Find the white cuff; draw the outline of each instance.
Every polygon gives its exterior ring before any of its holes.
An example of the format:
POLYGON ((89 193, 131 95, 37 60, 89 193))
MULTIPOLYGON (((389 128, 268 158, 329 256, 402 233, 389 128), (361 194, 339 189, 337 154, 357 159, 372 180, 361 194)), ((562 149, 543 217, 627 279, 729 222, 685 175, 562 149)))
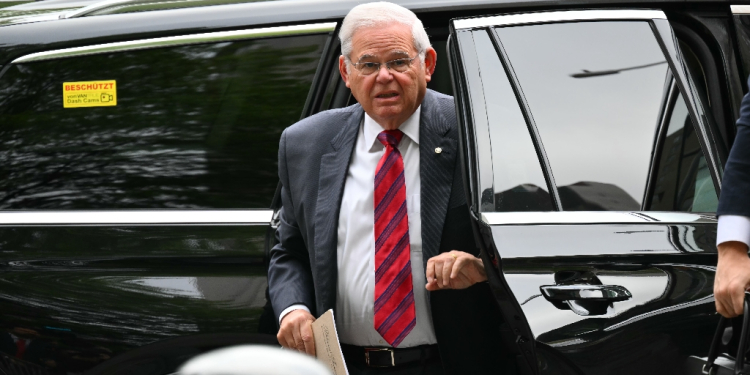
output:
POLYGON ((279 317, 279 324, 281 324, 281 322, 286 315, 291 312, 295 310, 304 310, 310 313, 310 311, 305 305, 301 304, 296 304, 290 306, 282 311, 279 317))
POLYGON ((745 216, 733 215, 721 215, 718 220, 717 239, 717 246, 722 243, 730 241, 738 241, 750 246, 750 218, 745 216))

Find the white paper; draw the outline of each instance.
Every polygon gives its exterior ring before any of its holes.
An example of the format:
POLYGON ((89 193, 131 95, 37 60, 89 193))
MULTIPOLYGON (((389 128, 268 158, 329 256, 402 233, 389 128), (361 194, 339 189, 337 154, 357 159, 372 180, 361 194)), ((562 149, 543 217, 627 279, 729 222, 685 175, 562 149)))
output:
POLYGON ((314 322, 312 323, 312 327, 316 352, 316 358, 332 371, 333 375, 349 375, 341 349, 339 341, 332 309, 329 309, 314 322))

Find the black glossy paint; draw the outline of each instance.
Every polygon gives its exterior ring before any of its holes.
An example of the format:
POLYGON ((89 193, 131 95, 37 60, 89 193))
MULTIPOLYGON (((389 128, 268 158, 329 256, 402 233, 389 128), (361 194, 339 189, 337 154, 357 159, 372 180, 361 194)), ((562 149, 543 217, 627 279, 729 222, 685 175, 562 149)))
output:
MULTIPOLYGON (((460 71, 467 91, 462 99, 465 107, 467 124, 472 129, 470 135, 467 139, 473 153, 472 158, 474 169, 472 170, 474 178, 472 182, 475 192, 475 209, 484 211, 494 209, 495 203, 495 196, 493 186, 492 161, 489 133, 489 125, 488 121, 482 81, 480 74, 476 51, 474 45, 472 31, 461 31, 456 33, 455 57, 461 60, 462 67, 460 71)), ((457 77, 457 72, 454 72, 454 81, 457 77)))
MULTIPOLYGON (((248 283, 263 277, 262 246, 268 240, 266 227, 0 228, 0 332, 36 339, 38 349, 26 359, 14 359, 1 338, 0 369, 10 373, 77 373, 90 368, 92 373, 131 372, 141 374, 165 374, 196 353, 215 347, 246 342, 275 342, 274 336, 255 336, 261 324, 260 295, 252 303, 241 294, 261 289, 248 283), (222 292, 239 291, 232 296, 214 294, 217 285, 222 292)), ((520 235, 506 234, 493 238, 493 229, 475 223, 480 237, 484 238, 483 260, 488 266, 493 294, 505 313, 502 339, 508 350, 517 356, 521 373, 559 374, 645 372, 664 368, 664 363, 677 365, 685 353, 700 353, 705 350, 700 336, 715 323, 711 304, 703 300, 709 292, 715 230, 710 224, 690 225, 651 224, 623 229, 584 226, 534 227, 520 235), (573 311, 560 309, 537 297, 527 302, 516 299, 513 278, 535 277, 545 282, 577 273, 594 274, 598 279, 631 280, 654 278, 665 293, 642 306, 632 306, 613 317, 582 319, 566 325, 573 311), (553 324, 537 335, 537 315, 525 313, 529 304, 539 304, 541 311, 549 311, 553 324), (635 320, 651 308, 667 308, 688 301, 701 303, 635 320), (537 254, 522 241, 536 241, 537 250, 566 248, 570 256, 537 254), (636 239, 641 235, 658 237, 660 246, 636 239), (497 250, 514 249, 519 253, 505 260, 497 250), (612 250, 615 243, 622 253, 602 254, 602 249, 612 250), (515 246, 503 242, 517 238, 515 246), (510 277, 505 281, 500 266, 510 277), (572 253, 586 248, 587 254, 572 253)), ((9 61, 28 53, 98 43, 224 30, 340 20, 355 1, 289 1, 101 16, 0 27, 0 65, 10 73, 9 61)), ((720 11, 718 21, 734 1, 568 1, 409 1, 402 2, 417 11, 428 28, 445 27, 450 18, 515 11, 624 6, 678 10, 688 15, 696 8, 720 11)), ((488 131, 480 139, 468 128, 464 143, 475 215, 481 202, 495 208, 490 148, 474 149, 475 141, 488 142, 488 131), (480 171, 489 184, 479 185, 477 177, 480 171)), ((451 52, 459 109, 463 125, 487 115, 471 111, 486 104, 469 100, 469 90, 482 97, 476 54, 454 48, 451 52)), ((318 68, 305 114, 347 102, 348 95, 334 71, 318 68)), ((722 71, 736 63, 725 49, 732 42, 722 38, 718 77, 726 77, 732 98, 740 97, 744 78, 722 71)), ((336 61, 337 45, 332 41, 321 63, 336 61)), ((253 167, 274 156, 262 155, 247 161, 253 167)), ((721 36, 721 27, 710 27, 707 39, 721 36)), ((472 40, 469 32, 460 32, 451 38, 472 40)), ((273 332, 275 321, 271 317, 265 328, 273 332)), ((255 196, 241 199, 265 201, 255 196)), ((9 98, 0 94, 0 104, 9 98)))
POLYGON ((16 346, 0 346, 1 354, 53 373, 76 373, 94 368, 115 357, 122 371, 132 365, 132 373, 153 374, 174 371, 180 363, 203 349, 256 340, 272 343, 276 339, 257 336, 265 302, 266 276, 264 261, 265 226, 165 226, 148 227, 0 227, 0 342, 6 342, 12 335, 30 340, 22 356, 16 346), (164 340, 172 343, 173 348, 156 355, 146 345, 169 347, 164 340), (162 363, 151 371, 142 362, 162 363), (196 339, 210 334, 210 340, 196 339), (130 352, 141 347, 140 354, 130 352), (196 336, 191 345, 184 344, 196 336), (122 355, 131 360, 122 362, 122 355))
POLYGON ((520 303, 535 338, 544 350, 539 351, 541 373, 556 373, 559 361, 545 355, 556 353, 584 374, 611 374, 627 369, 627 373, 656 374, 681 374, 688 355, 705 356, 718 319, 713 304, 713 273, 715 265, 715 224, 690 224, 670 225, 653 223, 649 224, 613 225, 492 226, 492 232, 502 264, 503 274, 516 300, 520 303), (632 293, 632 298, 622 302, 591 304, 590 309, 602 308, 605 313, 591 316, 580 316, 564 305, 556 305, 542 297, 539 287, 545 285, 565 285, 598 284, 623 286, 632 293))
MULTIPOLYGON (((293 0, 260 2, 123 14, 116 14, 3 26, 0 36, 0 48, 4 49, 0 57, 0 66, 16 58, 32 52, 90 44, 212 31, 241 29, 249 27, 307 23, 326 21, 340 21, 351 8, 360 2, 353 0, 293 0)), ((444 19, 443 25, 449 18, 496 14, 503 12, 553 9, 588 8, 612 5, 613 1, 591 0, 567 1, 563 3, 547 0, 499 0, 491 2, 476 0, 469 1, 451 0, 428 1, 418 0, 395 1, 414 10, 425 20, 434 15, 444 19)), ((718 0, 663 0, 660 4, 679 8, 686 3, 713 3, 718 5, 743 3, 739 1, 718 0)), ((613 3, 621 6, 631 4, 635 7, 643 7, 643 0, 621 0, 613 3)))
MULTIPOLYGON (((531 371, 546 374, 616 374, 620 373, 681 374, 688 355, 705 356, 718 319, 714 309, 712 291, 715 257, 716 224, 697 215, 689 222, 684 217, 674 223, 614 224, 501 225, 489 227, 479 221, 475 210, 475 224, 482 238, 483 258, 496 299, 508 321, 516 324, 510 334, 519 353, 533 352, 536 360, 531 371), (628 289, 633 298, 619 302, 571 301, 563 303, 546 300, 539 289, 546 285, 587 285, 617 285, 628 289), (524 349, 531 337, 534 342, 534 350, 524 349)), ((657 54, 669 61, 669 69, 675 72, 676 86, 688 96, 680 117, 671 121, 679 95, 668 98, 671 76, 661 79, 656 105, 660 118, 649 121, 649 128, 645 133, 647 146, 641 150, 648 166, 647 174, 657 187, 650 194, 661 194, 658 199, 651 197, 647 200, 666 210, 683 211, 696 207, 698 211, 710 211, 716 208, 711 199, 699 199, 698 182, 708 184, 705 197, 714 198, 720 172, 713 165, 703 165, 698 157, 704 151, 714 162, 719 160, 720 148, 707 119, 705 97, 696 94, 694 80, 684 62, 667 20, 656 20, 645 35, 658 41, 657 54), (674 159, 693 165, 690 173, 674 164, 674 159), (663 144, 684 138, 679 149, 663 144), (695 192, 682 191, 695 185, 695 192), (688 111, 695 121, 687 118, 688 111)), ((465 70, 471 63, 480 66, 481 80, 458 93, 466 101, 487 105, 496 99, 487 95, 488 77, 472 54, 461 53, 465 70), (484 87, 484 95, 472 93, 484 87)), ((523 109, 530 94, 524 87, 519 71, 558 60, 552 52, 548 57, 531 59, 516 68, 506 68, 516 91, 517 98, 523 109)), ((475 170, 486 170, 496 146, 503 142, 491 141, 491 153, 484 142, 467 141, 468 155, 484 153, 486 158, 477 160, 475 170)), ((504 44, 502 33, 498 33, 498 54, 506 58, 505 65, 512 66, 513 55, 504 44)), ((470 32, 458 31, 459 41, 480 47, 476 37, 461 36, 470 32)), ((530 38, 521 38, 514 48, 525 52, 530 38)), ((484 193, 493 189, 488 187, 472 194, 484 203, 484 193)), ((491 167, 496 176, 503 173, 502 162, 491 167)), ((580 142, 570 141, 564 145, 570 153, 580 142)), ((548 87, 552 80, 546 80, 542 90, 553 91, 561 87, 548 87)), ((559 116, 554 116, 551 126, 559 126, 559 116)), ((592 153, 590 163, 602 162, 592 153)), ((612 169, 624 174, 626 165, 612 169)), ((490 211, 485 204, 473 209, 490 211)), ((472 182, 482 187, 482 177, 472 182)), ((464 45, 462 51, 472 50, 472 46, 464 45)), ((501 29, 506 35, 513 27, 501 29)), ((474 124, 467 134, 478 130, 474 124)), ((584 163, 572 163, 582 169, 584 163)), ((509 182, 500 176, 500 184, 509 182)), ((538 150, 540 160, 545 153, 538 150)))

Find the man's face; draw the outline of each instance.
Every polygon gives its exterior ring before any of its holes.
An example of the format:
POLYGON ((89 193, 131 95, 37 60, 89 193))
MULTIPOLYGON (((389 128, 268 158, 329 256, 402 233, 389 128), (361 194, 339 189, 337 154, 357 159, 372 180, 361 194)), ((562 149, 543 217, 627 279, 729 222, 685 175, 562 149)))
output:
POLYGON ((424 98, 427 83, 430 79, 435 67, 436 53, 431 47, 427 50, 424 64, 418 57, 412 61, 409 69, 404 72, 386 69, 385 63, 391 60, 416 57, 418 53, 414 45, 410 26, 394 23, 384 26, 358 28, 353 35, 351 57, 352 63, 363 62, 381 63, 380 70, 368 75, 363 74, 352 65, 347 73, 345 57, 340 56, 339 66, 342 77, 356 99, 362 106, 366 113, 387 130, 396 129, 413 114, 424 98))

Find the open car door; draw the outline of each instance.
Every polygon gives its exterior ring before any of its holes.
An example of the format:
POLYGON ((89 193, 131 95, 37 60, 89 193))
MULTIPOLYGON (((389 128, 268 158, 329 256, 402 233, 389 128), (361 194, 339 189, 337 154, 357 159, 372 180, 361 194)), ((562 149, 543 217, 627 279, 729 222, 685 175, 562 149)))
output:
POLYGON ((514 339, 520 369, 543 374, 682 374, 688 355, 705 356, 717 323, 712 290, 716 258, 715 241, 720 162, 702 104, 686 67, 670 24, 662 11, 617 9, 528 13, 453 20, 448 47, 461 129, 466 188, 490 283, 514 339))

